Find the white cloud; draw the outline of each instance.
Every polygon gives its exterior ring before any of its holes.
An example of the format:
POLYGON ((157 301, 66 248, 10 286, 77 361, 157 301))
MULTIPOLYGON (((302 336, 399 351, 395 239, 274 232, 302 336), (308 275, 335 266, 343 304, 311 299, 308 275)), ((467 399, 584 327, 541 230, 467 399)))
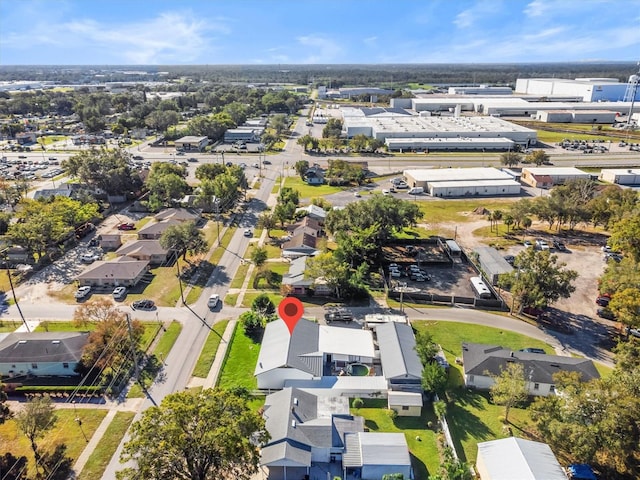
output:
POLYGON ((541 0, 535 0, 530 2, 524 10, 524 13, 529 17, 538 17, 544 15, 547 10, 548 6, 546 3, 541 0))
POLYGON ((456 16, 453 22, 458 28, 466 28, 470 26, 474 23, 475 19, 474 11, 472 9, 468 9, 461 12, 456 16))
POLYGON ((334 40, 318 35, 309 35, 296 38, 298 43, 306 49, 307 53, 306 58, 301 59, 301 62, 306 64, 319 63, 331 63, 335 61, 339 61, 340 56, 343 52, 342 47, 334 40))
POLYGON ((376 36, 371 36, 363 39, 363 43, 364 43, 369 46, 375 46, 377 43, 378 37, 376 36))

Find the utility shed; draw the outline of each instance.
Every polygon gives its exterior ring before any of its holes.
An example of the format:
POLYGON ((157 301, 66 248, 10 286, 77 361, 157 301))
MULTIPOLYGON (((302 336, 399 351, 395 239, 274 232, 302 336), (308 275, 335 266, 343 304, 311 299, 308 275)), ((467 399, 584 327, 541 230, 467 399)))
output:
POLYGON ((477 247, 474 251, 478 256, 478 261, 486 279, 490 281, 492 285, 497 285, 500 275, 506 274, 512 272, 513 268, 494 247, 477 247))
POLYGON ((384 475, 388 474, 401 473, 407 479, 411 478, 411 461, 407 442, 404 433, 357 432, 359 433, 350 433, 345 436, 346 450, 343 456, 343 466, 345 477, 349 474, 357 475, 364 480, 381 480, 384 475))
POLYGON ((476 464, 476 469, 481 480, 567 480, 567 477, 551 449, 547 444, 514 437, 479 443, 476 464))

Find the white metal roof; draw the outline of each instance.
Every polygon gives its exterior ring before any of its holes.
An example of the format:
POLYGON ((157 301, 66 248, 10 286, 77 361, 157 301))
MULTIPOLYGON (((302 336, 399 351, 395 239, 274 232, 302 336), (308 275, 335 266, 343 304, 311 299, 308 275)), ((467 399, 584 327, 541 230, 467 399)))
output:
POLYGON ((320 325, 319 340, 319 351, 329 353, 374 358, 374 350, 373 339, 371 331, 366 330, 320 325))
POLYGON ((389 391, 388 396, 388 401, 389 405, 408 406, 417 406, 422 407, 423 405, 422 394, 415 392, 389 391))
POLYGON ((590 174, 578 169, 574 167, 527 167, 523 169, 523 173, 526 171, 533 175, 565 176, 573 176, 589 178, 590 174))
POLYGON ((513 177, 507 173, 492 167, 473 167, 471 168, 451 168, 429 169, 410 169, 403 172, 405 176, 409 176, 416 181, 423 182, 462 181, 495 180, 513 180, 513 177))
POLYGON ((483 480, 568 480, 551 449, 547 444, 513 437, 478 443, 478 464, 483 464, 486 469, 487 478, 483 477, 483 480))
POLYGON ((359 438, 363 465, 410 465, 410 457, 408 447, 404 433, 388 433, 366 432, 361 432, 357 434, 359 438))
POLYGON ((471 186, 479 187, 483 186, 490 187, 498 186, 498 187, 502 186, 506 187, 515 186, 521 187, 520 183, 512 179, 510 180, 471 180, 449 181, 429 182, 431 186, 441 188, 451 188, 471 186))

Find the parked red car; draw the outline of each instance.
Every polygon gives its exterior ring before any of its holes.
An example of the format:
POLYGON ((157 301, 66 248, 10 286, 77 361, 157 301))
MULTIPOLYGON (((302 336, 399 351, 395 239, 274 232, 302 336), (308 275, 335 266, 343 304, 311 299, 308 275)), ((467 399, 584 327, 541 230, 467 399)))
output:
POLYGON ((117 226, 118 230, 127 230, 127 231, 131 230, 135 230, 135 228, 136 228, 134 223, 122 223, 117 226))

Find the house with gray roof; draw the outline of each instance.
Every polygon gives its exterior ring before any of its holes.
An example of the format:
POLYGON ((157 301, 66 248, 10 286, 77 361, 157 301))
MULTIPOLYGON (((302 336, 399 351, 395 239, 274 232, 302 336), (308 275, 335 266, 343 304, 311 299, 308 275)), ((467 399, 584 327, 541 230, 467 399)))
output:
POLYGON ((82 351, 88 340, 89 332, 20 332, 16 333, 0 334, 0 377, 19 379, 28 376, 73 376, 78 375, 76 369, 82 357, 82 351))
POLYGON ((159 240, 136 240, 123 245, 114 253, 119 256, 127 256, 135 259, 149 262, 150 265, 160 265, 166 262, 169 255, 170 251, 162 247, 159 240))
POLYGON ((142 227, 138 232, 138 239, 143 240, 148 240, 159 239, 162 235, 169 227, 182 224, 182 222, 178 220, 174 219, 168 219, 163 221, 154 223, 149 223, 142 227))
POLYGON ((307 293, 307 289, 313 285, 313 279, 305 278, 304 274, 306 269, 306 256, 295 258, 290 262, 289 271, 283 275, 282 281, 282 285, 289 289, 288 293, 292 295, 304 295, 307 293))
POLYGON ((326 218, 327 212, 322 208, 316 205, 311 204, 305 207, 301 207, 296 209, 296 213, 301 213, 305 214, 310 217, 317 220, 323 224, 326 218))
POLYGON ((286 380, 310 380, 337 374, 351 364, 360 363, 369 366, 373 365, 374 351, 373 337, 370 331, 320 325, 303 318, 298 321, 291 335, 284 321, 278 320, 268 323, 265 330, 257 363, 254 371, 259 389, 282 389, 286 380))
POLYGON ((412 327, 405 323, 395 322, 381 323, 375 326, 376 337, 379 348, 383 374, 387 381, 391 390, 422 392, 421 382, 423 367, 415 349, 416 342, 412 327))
POLYGON ((357 432, 346 435, 346 449, 343 459, 344 478, 359 478, 365 480, 381 480, 384 475, 400 473, 406 479, 412 478, 411 461, 407 441, 404 433, 357 432))
POLYGON ((509 363, 520 363, 523 367, 529 395, 542 396, 556 394, 554 376, 557 372, 577 372, 583 382, 599 378, 599 373, 590 359, 516 351, 499 346, 470 343, 462 343, 462 355, 465 385, 469 387, 487 390, 493 385, 494 381, 493 377, 499 375, 509 363))
POLYGON ((260 465, 269 469, 268 479, 303 478, 311 473, 312 466, 319 463, 326 464, 340 460, 344 451, 346 434, 364 431, 364 418, 350 415, 348 398, 332 396, 318 395, 310 391, 305 391, 294 388, 286 388, 280 391, 267 396, 264 408, 265 425, 270 437, 269 442, 262 447, 260 465))
POLYGON ((202 218, 201 211, 197 209, 191 208, 168 208, 161 211, 154 215, 154 219, 159 222, 170 220, 176 220, 180 222, 185 222, 192 221, 197 224, 202 218))
POLYGON ((145 260, 137 260, 127 256, 123 256, 111 261, 98 261, 92 264, 88 269, 76 276, 79 286, 86 286, 112 288, 118 286, 133 287, 138 284, 149 270, 149 261, 145 260))
POLYGON ((303 256, 314 256, 318 251, 316 245, 317 237, 305 232, 300 232, 293 235, 291 239, 286 242, 282 245, 282 256, 285 257, 291 258, 303 256))

